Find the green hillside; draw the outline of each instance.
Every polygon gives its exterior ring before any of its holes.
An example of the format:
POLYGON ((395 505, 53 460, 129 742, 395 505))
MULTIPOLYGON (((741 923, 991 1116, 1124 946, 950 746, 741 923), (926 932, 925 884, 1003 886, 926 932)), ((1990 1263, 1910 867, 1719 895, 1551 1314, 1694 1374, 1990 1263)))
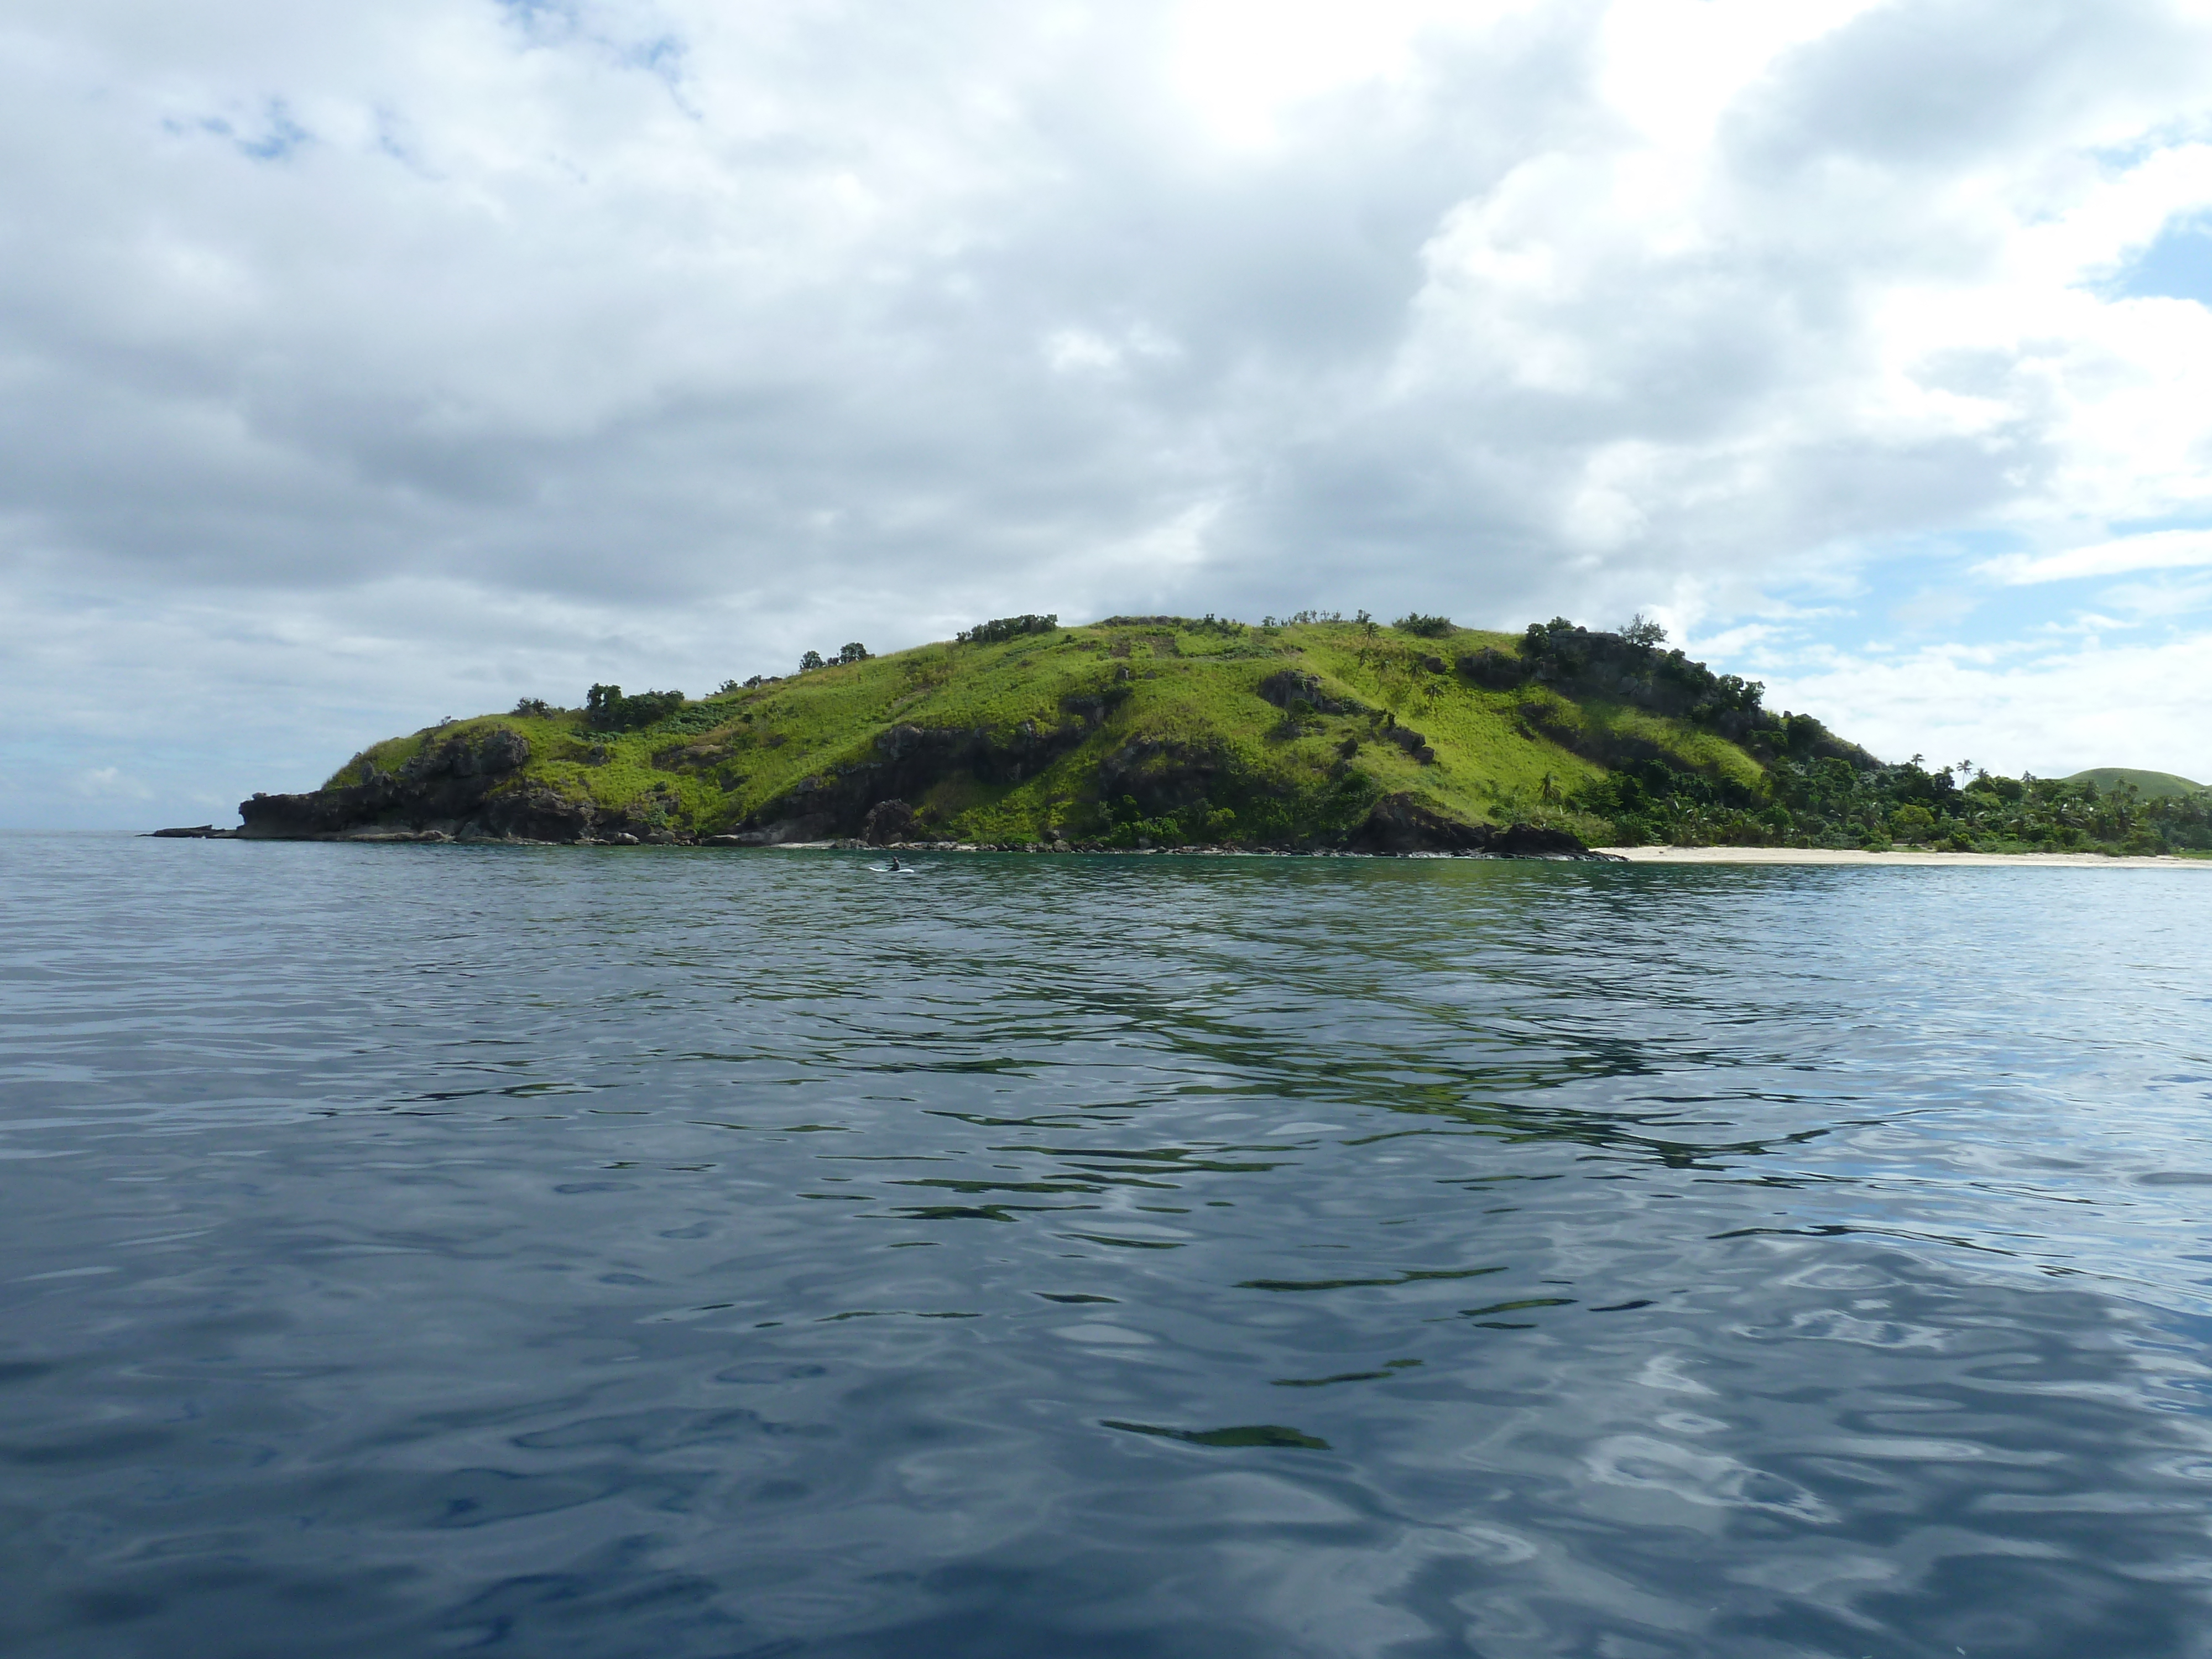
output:
POLYGON ((1690 660, 1647 623, 1612 634, 1557 619, 1515 635, 1479 632, 1416 615, 1393 625, 1306 614, 1280 623, 1145 616, 1062 628, 1054 617, 1006 617, 950 641, 877 658, 855 645, 789 678, 758 678, 701 698, 594 685, 580 709, 527 699, 509 713, 453 722, 372 744, 311 793, 258 796, 240 805, 245 836, 774 843, 860 836, 874 841, 1130 848, 1188 845, 1550 853, 1642 842, 1886 847, 1894 842, 2003 850, 2061 846, 2136 851, 2212 846, 2212 794, 2142 800, 2133 792, 1884 764, 1806 714, 1767 711, 1760 686, 1690 660))
POLYGON ((2188 796, 2207 787, 2176 775, 2126 768, 2096 768, 2077 773, 2060 781, 2073 785, 2090 784, 2105 792, 2121 785, 2130 786, 2144 799, 2171 799, 2188 796))

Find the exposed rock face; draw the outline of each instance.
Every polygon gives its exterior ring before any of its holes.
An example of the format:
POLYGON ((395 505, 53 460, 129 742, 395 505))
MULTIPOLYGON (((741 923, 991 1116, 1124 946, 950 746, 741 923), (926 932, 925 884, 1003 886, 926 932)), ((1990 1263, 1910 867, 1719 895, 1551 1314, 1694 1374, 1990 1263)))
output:
POLYGON ((1157 738, 1134 738, 1100 760, 1097 787, 1102 799, 1115 800, 1125 796, 1133 799, 1146 817, 1159 817, 1218 798, 1218 782, 1227 770, 1226 757, 1212 745, 1157 738))
POLYGON ((1467 824, 1446 817, 1407 793, 1389 794, 1376 802, 1348 844, 1355 850, 1375 852, 1455 851, 1478 852, 1487 850, 1492 832, 1489 826, 1467 824))
POLYGON ((258 794, 240 805, 243 838, 320 839, 431 834, 484 838, 574 841, 592 834, 594 815, 588 805, 571 800, 544 785, 530 784, 512 776, 530 759, 530 744, 520 733, 501 727, 427 744, 396 772, 373 771, 361 783, 299 794, 258 794))
POLYGON ((1294 668, 1285 668, 1262 680, 1255 689, 1261 698, 1286 711, 1293 702, 1303 701, 1317 713, 1334 714, 1365 713, 1364 706, 1352 700, 1332 697, 1323 691, 1319 677, 1294 668))
POLYGON ((1394 723, 1383 732, 1385 737, 1402 748, 1411 756, 1424 765, 1434 763, 1435 755, 1425 735, 1415 729, 1394 723))
POLYGON ((1595 853, 1568 830, 1524 824, 1514 824, 1495 830, 1486 850, 1493 856, 1564 858, 1621 862, 1616 856, 1595 853))
POLYGON ((1519 659, 1489 647, 1485 647, 1474 653, 1461 656, 1457 665, 1461 672, 1479 686, 1491 690, 1510 690, 1524 683, 1529 676, 1519 659))
POLYGON ((1480 854, 1493 856, 1594 859, 1601 858, 1568 831, 1523 824, 1504 827, 1465 823, 1444 816, 1409 793, 1399 793, 1379 799, 1349 842, 1353 850, 1380 853, 1453 852, 1480 854))
POLYGON ((407 781, 425 782, 442 779, 463 780, 500 775, 517 769, 527 763, 531 751, 527 740, 510 729, 500 727, 478 734, 452 738, 442 743, 427 744, 401 767, 398 775, 407 781))
POLYGON ((888 799, 878 803, 867 813, 861 836, 871 844, 878 846, 918 839, 921 833, 917 817, 912 806, 903 800, 888 799))
POLYGON ((659 750, 650 758, 655 769, 672 771, 702 771, 717 766, 729 758, 732 751, 728 744, 712 742, 691 742, 659 750))
POLYGON ((1047 727, 1028 720, 1004 735, 995 736, 984 727, 927 727, 899 724, 881 733, 875 742, 876 758, 803 779, 795 787, 763 807, 742 829, 745 836, 774 834, 778 842, 862 834, 872 808, 884 802, 916 800, 946 777, 964 770, 985 783, 1018 783, 1084 741, 1103 711, 1082 699, 1060 725, 1047 727), (806 833, 786 832, 784 825, 802 822, 811 826, 806 833))

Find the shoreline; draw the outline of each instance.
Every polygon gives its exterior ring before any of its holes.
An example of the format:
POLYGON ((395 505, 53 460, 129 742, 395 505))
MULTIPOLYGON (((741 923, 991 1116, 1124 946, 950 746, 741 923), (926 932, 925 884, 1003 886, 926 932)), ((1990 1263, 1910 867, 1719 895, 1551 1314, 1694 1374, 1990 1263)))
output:
POLYGON ((1630 864, 1654 865, 1873 866, 1895 867, 1952 867, 1960 866, 2199 869, 2212 871, 2212 859, 2195 859, 2172 855, 2109 855, 2095 853, 2040 853, 1997 854, 1919 849, 1876 852, 1868 850, 1748 847, 1645 847, 1593 848, 1630 864))
POLYGON ((2035 853, 2001 854, 1911 849, 1875 852, 1862 849, 1723 846, 1595 847, 1582 854, 1494 854, 1463 849, 1358 850, 1325 848, 1292 848, 1199 845, 1112 848, 1092 843, 995 843, 902 842, 878 844, 849 838, 749 843, 734 836, 641 842, 635 837, 562 842, 511 837, 456 836, 444 830, 385 830, 298 837, 242 836, 238 830, 202 827, 137 833, 137 838, 313 842, 343 844, 568 847, 612 849, 659 846, 769 852, 858 851, 914 854, 1003 853, 1122 857, 1510 859, 1545 862, 1600 862, 1647 866, 1956 867, 1960 866, 2132 869, 2212 869, 2212 856, 2112 855, 2098 853, 2035 853))

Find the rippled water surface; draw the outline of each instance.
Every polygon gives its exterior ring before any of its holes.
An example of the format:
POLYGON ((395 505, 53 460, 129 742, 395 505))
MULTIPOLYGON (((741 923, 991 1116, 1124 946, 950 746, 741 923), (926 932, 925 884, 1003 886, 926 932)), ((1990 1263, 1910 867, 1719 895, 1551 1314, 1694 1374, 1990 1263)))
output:
POLYGON ((902 878, 864 854, 295 846, 11 836, 0 860, 0 1650, 15 1656, 699 1656, 2194 1655, 2211 1652, 2212 871, 1632 868, 1493 862, 942 857, 902 878))

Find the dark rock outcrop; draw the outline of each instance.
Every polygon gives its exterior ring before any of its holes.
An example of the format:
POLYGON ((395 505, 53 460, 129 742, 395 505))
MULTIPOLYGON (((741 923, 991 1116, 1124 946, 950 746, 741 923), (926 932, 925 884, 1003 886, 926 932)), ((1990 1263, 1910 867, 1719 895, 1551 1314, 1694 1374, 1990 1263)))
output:
POLYGON ((1527 681, 1528 675, 1519 659, 1487 647, 1460 657, 1457 665, 1460 672, 1477 685, 1485 689, 1501 690, 1515 689, 1527 681))
POLYGON ((1273 705, 1288 710, 1293 702, 1303 702, 1316 713, 1332 714, 1365 713, 1364 706, 1352 699, 1333 697, 1323 690, 1318 676, 1293 668, 1285 668, 1264 678, 1255 689, 1260 696, 1273 705))
POLYGON ((596 815, 589 804, 575 801, 542 784, 529 783, 514 775, 531 757, 528 740, 508 728, 496 727, 428 743, 393 773, 371 768, 359 782, 298 794, 258 794, 240 804, 240 837, 254 839, 374 838, 441 834, 450 837, 574 841, 592 835, 596 815))
POLYGON ((1422 764, 1434 764, 1436 757, 1425 735, 1418 730, 1393 722, 1382 734, 1389 740, 1397 744, 1422 764))
POLYGON ((1486 852, 1493 831, 1491 826, 1462 823, 1445 816, 1409 793, 1396 793, 1379 799, 1348 842, 1353 850, 1382 853, 1406 853, 1419 851, 1486 852))
POLYGON ((1079 706, 1057 726, 1026 720, 1003 734, 981 727, 927 727, 903 724, 892 726, 876 738, 873 759, 849 763, 822 774, 811 775, 755 813, 740 830, 745 835, 777 832, 779 840, 814 839, 817 834, 781 833, 781 825, 799 821, 819 824, 821 836, 849 836, 863 834, 871 809, 884 802, 919 800, 940 781, 963 772, 987 784, 1011 784, 1031 775, 1085 740, 1105 707, 1101 702, 1097 714, 1079 706))
POLYGON ((916 812, 909 804, 901 799, 880 801, 868 812, 862 830, 862 838, 870 844, 878 846, 918 840, 921 833, 916 812))
POLYGON ((507 727, 495 727, 484 732, 427 744, 399 768, 399 776, 408 781, 426 782, 441 780, 465 780, 501 775, 520 769, 527 763, 532 752, 527 739, 507 727))
POLYGON ((1098 793, 1103 800, 1115 801, 1125 796, 1135 801, 1144 816, 1158 817, 1218 798, 1229 765, 1226 755, 1211 744, 1147 736, 1133 739, 1101 758, 1098 769, 1098 793))
POLYGON ((149 833, 147 838, 182 838, 202 839, 234 838, 240 832, 231 830, 219 829, 210 823, 200 826, 165 828, 149 833))
POLYGON ((732 751, 728 744, 699 740, 659 750, 651 756, 651 764, 659 770, 699 772, 715 767, 730 758, 732 751))
POLYGON ((1348 843, 1351 850, 1389 854, 1440 852, 1508 857, 1603 860, 1569 831, 1524 823, 1504 826, 1463 823, 1448 817, 1410 793, 1399 792, 1377 800, 1348 843))
POLYGON ((1490 856, 1565 859, 1620 862, 1619 856, 1598 853, 1589 848, 1573 834, 1565 830, 1517 823, 1495 830, 1485 850, 1490 856))

